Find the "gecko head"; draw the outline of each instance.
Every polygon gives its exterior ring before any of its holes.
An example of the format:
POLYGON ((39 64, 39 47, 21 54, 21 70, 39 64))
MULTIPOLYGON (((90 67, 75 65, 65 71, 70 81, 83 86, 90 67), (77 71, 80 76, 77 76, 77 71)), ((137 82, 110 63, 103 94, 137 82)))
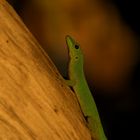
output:
POLYGON ((71 59, 72 60, 78 62, 79 61, 83 61, 82 51, 79 44, 71 37, 68 35, 66 37, 66 41, 69 53, 69 55, 71 59))

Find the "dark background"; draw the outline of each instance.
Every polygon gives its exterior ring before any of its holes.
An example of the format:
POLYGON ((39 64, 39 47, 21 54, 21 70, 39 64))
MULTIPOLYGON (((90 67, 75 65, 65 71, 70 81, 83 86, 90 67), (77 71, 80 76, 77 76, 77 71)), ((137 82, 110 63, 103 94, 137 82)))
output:
MULTIPOLYGON (((140 103, 140 58, 139 61, 134 69, 132 78, 131 79, 129 82, 129 87, 123 92, 128 92, 131 94, 132 102, 134 102, 136 104, 131 108, 133 109, 124 109, 124 111, 121 107, 120 109, 116 108, 116 103, 114 102, 112 102, 108 99, 107 99, 104 106, 106 107, 107 112, 105 116, 107 117, 104 119, 108 121, 107 122, 107 130, 108 136, 110 140, 130 140, 139 139, 139 125, 140 115, 139 117, 140 109, 139 111, 140 103), (110 119, 107 120, 108 119, 106 118, 110 118, 109 115, 111 116, 111 122, 110 119), (105 104, 108 102, 109 102, 109 104, 105 104)), ((140 41, 140 22, 139 18, 140 8, 139 1, 135 0, 131 1, 123 0, 112 0, 107 2, 114 4, 117 9, 123 21, 133 30, 138 41, 139 42, 138 45, 139 47, 140 41)), ((122 100, 122 105, 123 103, 126 100, 122 100)), ((99 98, 100 100, 100 97, 96 98, 98 99, 99 98)), ((132 105, 134 103, 130 104, 132 105)))
POLYGON ((135 0, 128 1, 126 0, 111 0, 110 2, 116 6, 122 18, 135 32, 139 37, 140 33, 140 25, 139 16, 140 18, 139 14, 140 12, 139 1, 135 0))

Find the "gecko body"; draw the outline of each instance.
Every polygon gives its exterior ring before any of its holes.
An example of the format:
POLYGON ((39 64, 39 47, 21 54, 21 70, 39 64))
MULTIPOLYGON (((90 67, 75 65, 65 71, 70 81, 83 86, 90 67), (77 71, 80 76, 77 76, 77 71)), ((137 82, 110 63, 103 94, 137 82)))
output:
POLYGON ((89 130, 90 129, 92 137, 95 140, 107 140, 106 136, 105 136, 104 132, 99 115, 95 102, 90 91, 87 83, 85 77, 83 67, 83 54, 79 44, 72 38, 71 37, 67 35, 66 38, 66 43, 67 43, 69 58, 70 56, 69 63, 68 74, 69 78, 68 82, 69 84, 73 89, 77 97, 83 113, 86 119, 89 130))

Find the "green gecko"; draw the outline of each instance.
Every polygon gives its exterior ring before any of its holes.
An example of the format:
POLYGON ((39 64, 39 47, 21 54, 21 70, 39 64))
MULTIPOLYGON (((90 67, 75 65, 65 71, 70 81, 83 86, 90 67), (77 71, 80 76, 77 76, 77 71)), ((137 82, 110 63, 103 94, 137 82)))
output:
POLYGON ((67 85, 71 86, 75 93, 77 97, 83 113, 86 119, 89 130, 90 129, 93 140, 107 140, 106 136, 105 136, 104 132, 100 119, 96 105, 94 100, 90 91, 87 83, 85 77, 83 67, 83 54, 81 49, 78 43, 72 38, 68 35, 66 37, 66 41, 68 49, 70 59, 69 63, 69 67, 68 72, 69 80, 65 81, 67 82, 67 85))

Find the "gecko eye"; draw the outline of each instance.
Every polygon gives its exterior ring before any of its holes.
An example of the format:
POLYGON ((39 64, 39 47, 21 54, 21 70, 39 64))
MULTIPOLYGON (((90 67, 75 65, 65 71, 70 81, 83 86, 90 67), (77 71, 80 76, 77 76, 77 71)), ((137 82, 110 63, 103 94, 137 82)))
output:
POLYGON ((79 46, 77 45, 75 45, 75 49, 79 49, 79 46))

